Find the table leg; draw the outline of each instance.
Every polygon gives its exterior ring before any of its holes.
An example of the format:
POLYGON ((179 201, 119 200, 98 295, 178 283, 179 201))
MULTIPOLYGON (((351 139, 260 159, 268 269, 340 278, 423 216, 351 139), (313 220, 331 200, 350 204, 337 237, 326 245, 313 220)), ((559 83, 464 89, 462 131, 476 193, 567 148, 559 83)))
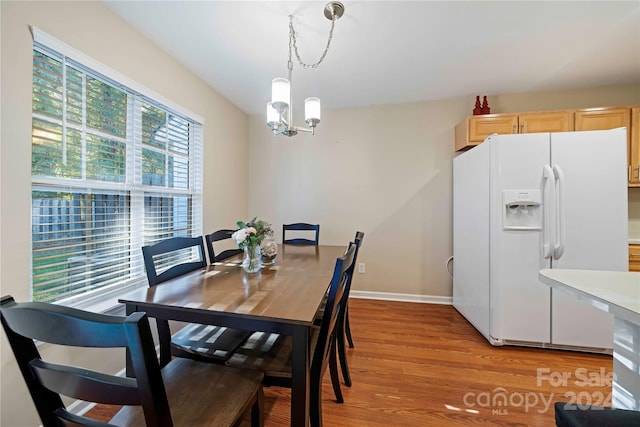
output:
POLYGON ((291 402, 291 426, 298 427, 305 427, 309 426, 310 374, 309 327, 300 325, 294 326, 292 339, 293 343, 292 356, 292 379, 291 402))

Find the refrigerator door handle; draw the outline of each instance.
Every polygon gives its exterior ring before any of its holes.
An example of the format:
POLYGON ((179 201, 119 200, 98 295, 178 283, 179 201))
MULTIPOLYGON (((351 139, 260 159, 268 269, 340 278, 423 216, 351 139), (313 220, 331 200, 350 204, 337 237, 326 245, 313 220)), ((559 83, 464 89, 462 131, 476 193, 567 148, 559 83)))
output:
POLYGON ((554 186, 553 186, 555 178, 552 168, 548 165, 543 165, 543 175, 542 173, 543 181, 542 187, 543 195, 543 258, 548 259, 552 257, 553 247, 551 242, 553 230, 552 211, 552 203, 554 199, 554 193, 553 195, 554 186))
POLYGON ((553 259, 557 259, 561 258, 564 252, 565 244, 565 234, 564 227, 565 223, 564 212, 564 194, 565 178, 562 169, 557 165, 553 165, 553 173, 555 177, 556 188, 555 193, 555 207, 556 215, 555 222, 556 228, 555 233, 556 237, 553 250, 553 259))

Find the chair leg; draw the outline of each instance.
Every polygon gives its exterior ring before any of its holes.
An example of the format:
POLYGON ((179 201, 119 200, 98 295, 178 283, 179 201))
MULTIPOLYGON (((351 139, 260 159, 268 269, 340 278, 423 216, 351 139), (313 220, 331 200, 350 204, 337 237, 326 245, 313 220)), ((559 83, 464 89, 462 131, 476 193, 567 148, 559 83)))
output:
POLYGON ((346 386, 351 387, 352 383, 348 366, 346 351, 345 338, 345 333, 346 319, 344 316, 339 319, 338 331, 339 339, 337 334, 336 336, 337 352, 338 352, 343 379, 346 386))
POLYGON ((345 329, 347 338, 349 345, 350 348, 354 348, 354 344, 353 341, 350 326, 349 315, 348 304, 347 307, 345 311, 345 329))
POLYGON ((338 374, 337 363, 337 359, 336 355, 337 349, 335 345, 335 337, 334 340, 334 344, 330 350, 329 363, 329 368, 332 385, 336 399, 338 403, 343 403, 344 401, 341 391, 340 383, 338 374))

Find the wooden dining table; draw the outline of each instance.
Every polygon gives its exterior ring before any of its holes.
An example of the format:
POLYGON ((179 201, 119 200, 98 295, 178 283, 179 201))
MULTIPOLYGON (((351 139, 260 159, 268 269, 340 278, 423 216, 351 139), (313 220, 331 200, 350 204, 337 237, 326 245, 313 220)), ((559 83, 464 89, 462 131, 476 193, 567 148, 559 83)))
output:
MULTIPOLYGON (((122 296, 118 301, 126 305, 126 313, 146 312, 149 317, 185 322, 225 326, 251 331, 261 331, 292 336, 292 361, 291 426, 308 426, 309 421, 310 371, 310 340, 314 319, 329 285, 337 257, 344 255, 345 246, 304 246, 280 245, 274 265, 266 265, 257 273, 246 273, 241 266, 241 256, 210 265, 153 287, 135 290, 122 296)), ((127 372, 132 372, 128 363, 127 372)))

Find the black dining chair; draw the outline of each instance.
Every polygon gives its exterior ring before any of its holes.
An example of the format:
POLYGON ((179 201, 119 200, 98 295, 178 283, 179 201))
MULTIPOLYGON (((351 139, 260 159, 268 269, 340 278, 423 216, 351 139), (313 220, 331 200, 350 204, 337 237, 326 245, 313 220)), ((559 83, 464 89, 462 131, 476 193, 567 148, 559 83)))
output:
MULTIPOLYGON (((187 358, 207 362, 224 363, 236 348, 242 344, 252 333, 242 330, 213 325, 193 324, 187 324, 172 336, 168 320, 156 319, 160 344, 160 363, 163 367, 170 361, 172 356, 187 358)), ((149 284, 152 287, 185 274, 202 268, 206 266, 202 237, 173 237, 152 245, 142 247, 143 256, 149 284), (164 268, 162 272, 158 274, 159 268, 164 268)))
POLYGON ((299 223, 293 223, 291 224, 283 224, 283 244, 304 245, 313 245, 317 246, 319 243, 319 232, 320 226, 319 224, 299 223), (296 232, 296 236, 298 233, 297 232, 314 232, 314 237, 313 239, 298 237, 286 239, 286 235, 287 231, 296 232))
POLYGON ((179 276, 206 266, 206 261, 203 242, 201 237, 173 237, 161 241, 155 244, 142 247, 144 262, 149 285, 153 286, 179 276))
POLYGON ((101 427, 148 426, 156 427, 183 426, 236 426, 246 412, 251 411, 251 426, 258 427, 264 424, 263 405, 262 373, 177 358, 160 370, 148 319, 145 313, 137 312, 126 317, 98 314, 49 303, 16 303, 10 295, 0 299, 0 318, 10 345, 44 427, 75 426, 101 427), (65 346, 103 348, 125 348, 129 350, 135 378, 130 378, 96 372, 85 368, 54 363, 43 359, 34 340, 65 346), (107 423, 72 413, 64 405, 61 396, 90 402, 125 406, 107 423))
POLYGON ((615 409, 609 407, 595 406, 585 406, 572 404, 564 402, 556 402, 554 405, 556 427, 623 427, 640 426, 640 411, 631 410, 615 409))
POLYGON ((237 230, 227 229, 221 229, 209 234, 205 235, 205 239, 209 256, 209 263, 220 262, 234 256, 241 254, 243 250, 237 247, 236 242, 232 238, 232 234, 237 230), (214 246, 214 242, 225 242, 227 240, 231 240, 235 246, 235 248, 228 248, 221 250, 217 255, 214 246))
MULTIPOLYGON (((345 333, 350 348, 354 348, 354 345, 351 332, 349 317, 349 312, 347 307, 344 314, 345 322, 345 333)), ((358 252, 359 250, 364 238, 364 233, 357 230, 354 242, 355 242, 358 247, 358 252)), ((350 288, 351 283, 348 287, 350 288)))
MULTIPOLYGON (((351 335, 349 324, 348 310, 350 290, 359 251, 362 242, 364 238, 364 233, 357 231, 354 242, 350 242, 350 246, 355 246, 355 252, 354 261, 349 274, 349 281, 343 295, 343 309, 340 313, 338 320, 337 331, 334 338, 336 342, 334 347, 337 357, 340 361, 340 365, 344 382, 349 387, 353 386, 348 365, 346 350, 346 341, 351 335)), ((332 383, 337 400, 339 403, 343 402, 339 381, 334 382, 332 376, 332 383)), ((318 311, 315 323, 318 324, 322 321, 326 304, 326 296, 318 311)), ((349 347, 353 348, 352 340, 349 347)), ((334 359, 330 359, 330 363, 334 362, 334 359)), ((331 366, 332 370, 338 367, 331 366)))
MULTIPOLYGON (((344 304, 343 296, 349 281, 349 273, 352 269, 355 256, 356 246, 352 244, 342 257, 337 258, 332 278, 329 287, 327 302, 322 321, 318 327, 312 329, 311 345, 310 392, 310 419, 312 427, 320 427, 322 423, 322 379, 328 365, 333 383, 337 382, 338 370, 332 368, 336 366, 336 354, 334 350, 337 321, 344 304)), ((292 340, 290 336, 261 332, 255 332, 244 345, 237 349, 227 361, 227 365, 240 368, 259 370, 265 374, 264 385, 272 386, 291 387, 292 368, 291 364, 292 340)))
POLYGON ((357 231, 354 242, 356 248, 354 262, 352 267, 352 271, 349 276, 349 281, 343 297, 344 301, 343 303, 344 309, 341 313, 339 320, 338 332, 336 335, 336 350, 338 353, 342 373, 345 384, 349 387, 353 386, 348 366, 347 359, 345 337, 350 348, 354 348, 349 319, 349 299, 351 284, 353 278, 358 255, 364 238, 364 232, 357 231))

